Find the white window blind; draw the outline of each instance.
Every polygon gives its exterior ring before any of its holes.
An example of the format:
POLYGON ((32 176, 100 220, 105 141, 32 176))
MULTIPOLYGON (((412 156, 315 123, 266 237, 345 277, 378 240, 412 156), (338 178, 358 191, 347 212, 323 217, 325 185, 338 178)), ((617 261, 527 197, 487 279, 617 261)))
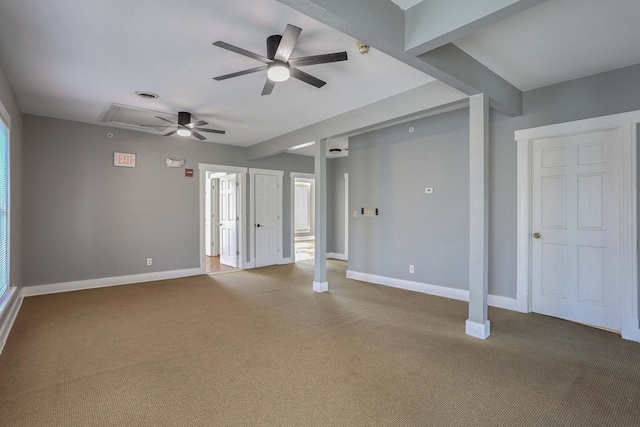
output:
POLYGON ((0 299, 7 290, 9 285, 9 128, 0 116, 0 299))

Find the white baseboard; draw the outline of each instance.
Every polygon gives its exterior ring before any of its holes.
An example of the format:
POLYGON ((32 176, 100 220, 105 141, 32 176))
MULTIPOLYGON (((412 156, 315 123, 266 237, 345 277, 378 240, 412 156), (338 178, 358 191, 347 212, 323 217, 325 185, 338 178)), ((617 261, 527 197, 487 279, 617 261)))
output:
POLYGON ((471 321, 472 320, 466 319, 466 334, 480 339, 485 339, 489 337, 490 333, 490 322, 488 319, 484 324, 471 321))
POLYGON ((279 260, 279 265, 290 264, 294 262, 292 258, 293 257, 287 257, 285 258, 281 258, 280 262, 279 260))
MULTIPOLYGON (((469 294, 468 290, 464 290, 434 285, 394 278, 392 278, 347 270, 346 278, 357 280, 398 288, 452 299, 469 302, 469 294)), ((492 295, 488 295, 488 305, 499 308, 516 311, 517 306, 515 298, 492 295)))
POLYGON ((178 278, 206 274, 203 270, 199 268, 149 273, 133 275, 68 282, 30 286, 22 288, 24 297, 41 295, 97 288, 130 284, 152 281, 178 278))
POLYGON ((327 292, 328 290, 328 282, 318 282, 314 281, 313 284, 313 291, 316 292, 322 293, 323 292, 327 292))
POLYGON ((621 324, 621 337, 626 340, 637 341, 635 342, 640 342, 640 328, 638 325, 638 318, 632 318, 624 319, 623 317, 621 324))
POLYGON ((344 254, 329 252, 327 252, 326 257, 329 259, 334 259, 346 261, 348 260, 347 256, 344 254))
POLYGON ((2 316, 0 319, 0 353, 2 352, 12 327, 19 312, 23 299, 22 292, 14 288, 7 292, 13 292, 9 297, 2 316))

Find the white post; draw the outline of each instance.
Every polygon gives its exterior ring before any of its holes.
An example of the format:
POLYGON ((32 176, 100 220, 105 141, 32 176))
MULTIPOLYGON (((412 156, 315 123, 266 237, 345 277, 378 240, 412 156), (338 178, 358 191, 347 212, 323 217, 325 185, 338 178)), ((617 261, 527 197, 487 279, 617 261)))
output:
POLYGON ((321 139, 315 141, 315 264, 313 288, 315 292, 328 292, 328 285, 326 273, 326 240, 327 236, 326 225, 327 214, 326 203, 326 189, 327 185, 326 162, 326 139, 321 139))
POLYGON ((470 232, 469 265, 469 318, 466 322, 466 334, 485 340, 490 334, 490 323, 487 318, 488 294, 488 135, 488 125, 489 111, 488 98, 483 94, 470 96, 470 157, 469 162, 470 184, 470 232))

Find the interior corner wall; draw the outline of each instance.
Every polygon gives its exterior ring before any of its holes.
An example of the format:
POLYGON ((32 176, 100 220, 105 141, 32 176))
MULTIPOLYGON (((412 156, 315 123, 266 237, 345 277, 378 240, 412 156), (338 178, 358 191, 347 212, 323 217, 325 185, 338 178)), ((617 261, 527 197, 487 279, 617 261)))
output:
POLYGON ((356 218, 349 217, 349 270, 364 273, 460 289, 468 289, 469 205, 469 118, 468 110, 464 109, 401 124, 350 138, 349 145, 349 209, 357 212, 356 218), (361 209, 376 210, 380 210, 378 216, 369 217, 361 214, 361 209), (425 194, 425 187, 434 187, 434 194, 425 194), (409 273, 409 265, 414 265, 415 273, 409 273))
POLYGON ((23 284, 22 245, 22 210, 23 154, 23 114, 2 68, 0 68, 0 102, 7 111, 11 118, 10 141, 10 285, 15 285, 19 287, 23 284))
MULTIPOLYGON (((284 154, 256 161, 245 161, 246 148, 173 137, 164 137, 154 134, 30 115, 24 115, 24 162, 28 170, 24 177, 23 208, 23 253, 24 267, 23 282, 25 286, 47 284, 195 268, 199 267, 200 235, 198 163, 313 173, 313 157, 284 154), (113 152, 136 153, 136 168, 123 168, 113 166, 113 152), (169 168, 165 166, 165 158, 186 160, 185 167, 194 169, 194 178, 185 177, 184 168, 169 168), (146 266, 146 258, 153 258, 153 266, 146 266), (115 135, 113 139, 106 138, 109 131, 115 135)), ((290 202, 288 186, 285 179, 283 207, 283 255, 290 254, 290 202)))
POLYGON ((345 208, 345 185, 344 174, 349 172, 349 156, 327 159, 327 253, 345 254, 345 208))
MULTIPOLYGON (((351 138, 349 154, 350 210, 358 210, 357 218, 349 217, 349 269, 359 272, 463 289, 468 287, 468 108, 388 128, 351 138), (371 218, 360 215, 360 208, 371 209, 380 208, 380 217, 371 218), (424 190, 427 186, 436 188, 432 196, 424 196, 424 190), (408 264, 415 265, 415 274, 408 274, 408 264), (408 133, 408 127, 414 127, 414 133, 408 133)), ((626 112, 640 110, 640 64, 530 91, 524 93, 523 115, 515 117, 506 116, 492 109, 490 115, 489 178, 489 294, 512 298, 516 296, 517 218, 517 152, 513 134, 517 130, 626 112)))

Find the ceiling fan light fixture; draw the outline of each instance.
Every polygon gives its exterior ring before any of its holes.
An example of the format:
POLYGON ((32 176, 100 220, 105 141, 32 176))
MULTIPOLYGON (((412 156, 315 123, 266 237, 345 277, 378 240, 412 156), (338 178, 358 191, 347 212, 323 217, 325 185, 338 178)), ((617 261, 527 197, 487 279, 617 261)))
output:
POLYGON ((192 135, 191 130, 182 128, 177 130, 177 135, 185 137, 188 137, 192 135))
POLYGON ((290 72, 289 67, 287 64, 280 62, 274 62, 269 65, 267 73, 268 78, 272 81, 277 82, 283 82, 290 78, 290 72))

